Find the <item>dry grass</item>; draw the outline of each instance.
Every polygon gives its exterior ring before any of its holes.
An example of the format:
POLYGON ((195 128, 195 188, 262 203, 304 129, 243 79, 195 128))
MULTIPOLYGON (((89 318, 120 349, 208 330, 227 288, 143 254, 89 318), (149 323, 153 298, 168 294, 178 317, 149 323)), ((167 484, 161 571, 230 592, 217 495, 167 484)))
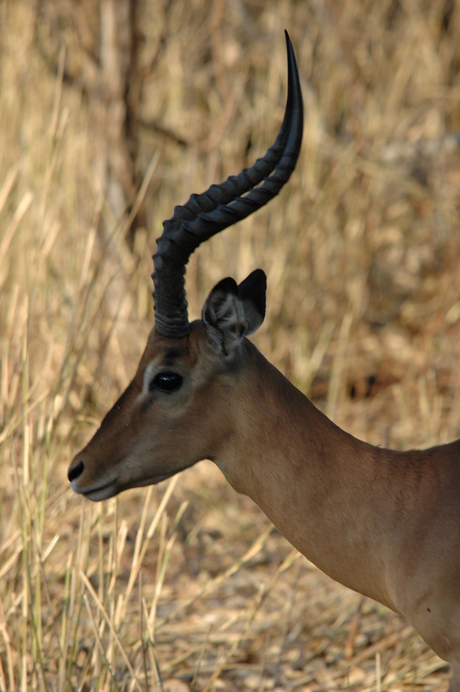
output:
POLYGON ((365 440, 398 448, 428 445, 458 437, 460 414, 459 350, 460 338, 460 168, 456 143, 445 135, 460 132, 460 4, 455 1, 382 0, 346 3, 273 1, 152 3, 143 8, 146 39, 141 58, 147 66, 162 24, 168 37, 145 86, 143 111, 189 144, 143 129, 140 169, 152 177, 146 197, 149 230, 138 232, 132 255, 123 244, 123 229, 100 194, 93 173, 91 124, 84 96, 50 72, 34 44, 34 5, 24 0, 0 1, 0 689, 90 690, 211 690, 442 689, 449 677, 446 668, 401 618, 332 582, 294 552, 248 499, 235 496, 209 461, 156 488, 127 492, 115 500, 93 506, 68 491, 66 466, 132 375, 152 322, 149 273, 154 240, 175 204, 241 168, 248 158, 251 162, 271 142, 283 116, 286 62, 281 28, 288 27, 297 52, 307 108, 302 158, 288 188, 268 208, 199 249, 189 265, 188 286, 192 316, 196 316, 211 285, 228 273, 240 280, 257 265, 268 273, 268 315, 255 341, 265 354, 341 426, 365 440), (113 235, 109 253, 97 233, 101 216, 113 235))

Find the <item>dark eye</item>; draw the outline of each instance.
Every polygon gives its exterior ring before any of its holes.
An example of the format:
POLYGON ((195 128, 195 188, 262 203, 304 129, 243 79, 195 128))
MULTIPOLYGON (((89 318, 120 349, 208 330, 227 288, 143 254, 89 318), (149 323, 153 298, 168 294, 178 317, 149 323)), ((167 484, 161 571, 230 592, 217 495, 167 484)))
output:
POLYGON ((171 392, 175 391, 180 388, 183 381, 183 377, 175 372, 168 372, 164 371, 157 374, 150 383, 149 387, 150 391, 157 389, 164 392, 171 392))

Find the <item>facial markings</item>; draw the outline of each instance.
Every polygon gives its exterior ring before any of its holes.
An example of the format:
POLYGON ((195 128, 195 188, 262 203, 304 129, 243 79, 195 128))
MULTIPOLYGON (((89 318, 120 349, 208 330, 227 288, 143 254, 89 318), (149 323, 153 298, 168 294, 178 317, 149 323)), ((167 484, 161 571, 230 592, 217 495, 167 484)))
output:
POLYGON ((144 399, 149 395, 149 386, 153 376, 154 371, 155 371, 158 359, 155 359, 149 363, 145 369, 143 377, 143 386, 141 392, 136 399, 136 404, 144 399))
POLYGON ((161 354, 151 361, 144 370, 142 391, 141 392, 136 399, 136 403, 140 402, 150 395, 150 385, 155 376, 163 369, 167 369, 173 367, 182 354, 176 349, 171 348, 167 350, 165 354, 161 354))
POLYGON ((172 366, 174 365, 176 360, 180 358, 182 354, 179 350, 171 348, 167 350, 165 355, 164 356, 163 364, 165 367, 172 366))

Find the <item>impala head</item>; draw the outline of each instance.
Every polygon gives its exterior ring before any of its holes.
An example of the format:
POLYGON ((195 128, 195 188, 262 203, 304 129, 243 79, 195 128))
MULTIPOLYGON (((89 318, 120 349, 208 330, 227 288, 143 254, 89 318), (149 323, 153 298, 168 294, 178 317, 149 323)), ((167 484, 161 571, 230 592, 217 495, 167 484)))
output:
POLYGON ((231 278, 223 279, 209 294, 202 311, 202 319, 189 323, 185 293, 185 268, 190 256, 200 243, 254 212, 274 197, 289 178, 295 166, 302 141, 303 109, 297 67, 291 43, 286 33, 288 60, 288 95, 284 119, 274 145, 254 165, 220 185, 214 185, 201 195, 192 195, 186 205, 176 207, 172 218, 164 223, 164 232, 157 242, 153 274, 155 323, 134 379, 104 419, 100 428, 89 443, 72 461, 68 474, 74 490, 95 501, 108 498, 127 488, 157 483, 205 458, 218 459, 222 448, 235 433, 237 416, 245 415, 241 402, 249 387, 249 362, 253 348, 245 338, 261 325, 265 314, 266 277, 262 269, 255 270, 239 285, 231 278))

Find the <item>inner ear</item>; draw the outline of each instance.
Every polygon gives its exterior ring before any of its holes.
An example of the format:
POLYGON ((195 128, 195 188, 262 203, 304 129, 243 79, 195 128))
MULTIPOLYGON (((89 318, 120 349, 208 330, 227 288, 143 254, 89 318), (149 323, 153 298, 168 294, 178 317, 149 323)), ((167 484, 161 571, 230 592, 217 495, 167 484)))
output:
POLYGON ((202 317, 211 343, 216 352, 224 356, 229 356, 233 353, 236 346, 244 335, 244 329, 245 325, 243 304, 239 295, 238 286, 233 278, 229 277, 219 282, 212 290, 207 299, 203 308, 202 317))
POLYGON ((250 275, 238 286, 232 277, 224 279, 213 288, 206 301, 202 312, 202 316, 210 341, 217 353, 230 357, 246 335, 255 331, 263 321, 265 312, 266 277, 262 270, 257 270, 250 275))

